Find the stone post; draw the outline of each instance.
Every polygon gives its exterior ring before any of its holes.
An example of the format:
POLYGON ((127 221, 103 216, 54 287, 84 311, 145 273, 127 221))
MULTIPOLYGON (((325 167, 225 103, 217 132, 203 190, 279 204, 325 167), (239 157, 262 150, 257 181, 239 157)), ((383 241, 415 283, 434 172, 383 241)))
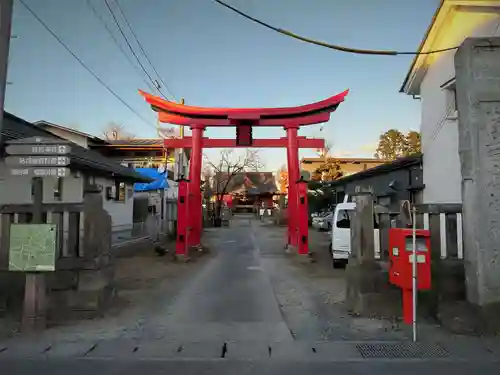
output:
POLYGON ((463 225, 467 299, 474 304, 483 305, 500 301, 500 151, 500 38, 467 38, 458 50, 455 57, 457 110, 458 112, 459 152, 462 176, 463 225))

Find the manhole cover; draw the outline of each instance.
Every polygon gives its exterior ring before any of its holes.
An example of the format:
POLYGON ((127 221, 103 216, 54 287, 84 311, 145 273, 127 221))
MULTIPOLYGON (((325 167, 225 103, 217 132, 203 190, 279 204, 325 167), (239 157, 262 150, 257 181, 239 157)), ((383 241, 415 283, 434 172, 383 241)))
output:
POLYGON ((367 358, 433 358, 446 357, 450 354, 446 350, 438 345, 417 343, 364 343, 362 344, 357 344, 356 346, 362 357, 367 358))

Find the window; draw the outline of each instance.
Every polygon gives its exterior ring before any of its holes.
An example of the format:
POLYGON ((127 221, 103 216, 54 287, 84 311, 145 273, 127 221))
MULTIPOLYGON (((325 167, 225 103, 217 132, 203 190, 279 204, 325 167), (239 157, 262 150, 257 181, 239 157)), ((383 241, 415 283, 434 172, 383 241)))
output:
POLYGON ((53 194, 54 200, 60 201, 62 200, 63 182, 63 178, 62 178, 59 177, 54 179, 54 187, 53 194))
POLYGON ((377 199, 379 205, 383 206, 388 207, 391 205, 391 197, 389 196, 379 196, 377 199))
MULTIPOLYGON (((348 210, 339 210, 337 217, 336 228, 346 229, 350 229, 350 214, 348 210)), ((374 229, 379 229, 379 224, 376 215, 374 215, 374 229)))
POLYGON ((115 182, 115 200, 121 202, 125 202, 126 194, 126 187, 124 182, 115 182))
POLYGON ((349 214, 347 210, 339 210, 337 218, 336 227, 339 228, 350 228, 350 218, 349 214))
POLYGON ((457 119, 456 89, 456 85, 455 78, 452 78, 440 86, 442 90, 443 89, 446 96, 446 111, 448 120, 453 120, 457 119))

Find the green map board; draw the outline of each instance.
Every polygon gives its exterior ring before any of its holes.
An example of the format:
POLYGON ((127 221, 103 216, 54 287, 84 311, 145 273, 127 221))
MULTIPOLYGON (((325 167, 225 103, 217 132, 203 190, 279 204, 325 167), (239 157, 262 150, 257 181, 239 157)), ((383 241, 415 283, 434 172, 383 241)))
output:
POLYGON ((56 238, 56 224, 10 224, 9 271, 32 272, 55 271, 56 238))

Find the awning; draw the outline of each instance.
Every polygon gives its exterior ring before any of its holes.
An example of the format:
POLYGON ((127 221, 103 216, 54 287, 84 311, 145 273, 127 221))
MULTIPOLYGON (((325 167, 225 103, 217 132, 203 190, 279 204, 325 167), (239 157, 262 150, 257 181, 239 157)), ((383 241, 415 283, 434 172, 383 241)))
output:
POLYGON ((150 183, 134 183, 134 191, 139 192, 149 191, 160 190, 168 189, 169 187, 167 180, 167 176, 166 171, 160 172, 155 168, 135 168, 135 171, 144 176, 154 179, 154 181, 150 183))

